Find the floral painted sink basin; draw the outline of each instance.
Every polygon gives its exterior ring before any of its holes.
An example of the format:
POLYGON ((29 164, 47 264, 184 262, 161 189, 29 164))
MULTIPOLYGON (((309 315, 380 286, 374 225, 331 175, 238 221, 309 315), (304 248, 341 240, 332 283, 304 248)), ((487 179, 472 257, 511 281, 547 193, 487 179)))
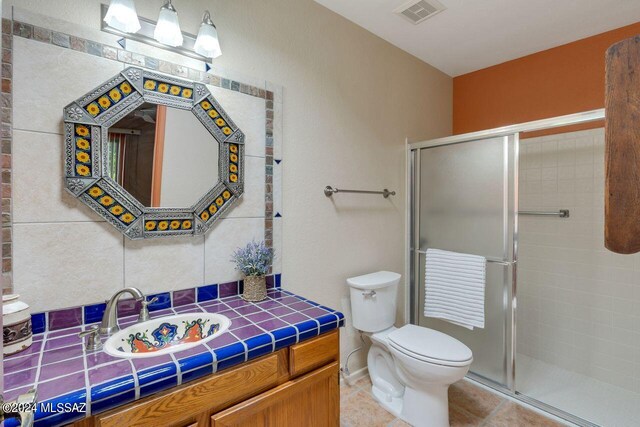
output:
POLYGON ((224 315, 208 313, 189 313, 157 318, 132 325, 112 335, 106 342, 104 348, 105 352, 113 356, 128 358, 140 358, 151 357, 186 350, 208 341, 220 335, 229 328, 231 321, 224 315))

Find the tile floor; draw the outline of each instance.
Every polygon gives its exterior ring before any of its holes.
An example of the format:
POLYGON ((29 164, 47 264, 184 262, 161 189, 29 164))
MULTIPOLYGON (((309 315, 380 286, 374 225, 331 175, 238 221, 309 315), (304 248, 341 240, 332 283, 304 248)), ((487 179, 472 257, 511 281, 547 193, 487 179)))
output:
MULTIPOLYGON (((469 427, 473 426, 502 427, 557 427, 562 425, 537 413, 463 380, 451 386, 449 392, 450 409, 450 423, 452 427, 469 427)), ((392 415, 380 407, 373 397, 370 392, 371 384, 368 376, 364 376, 350 386, 343 383, 341 387, 341 427, 390 427, 408 426, 410 425, 392 415)))

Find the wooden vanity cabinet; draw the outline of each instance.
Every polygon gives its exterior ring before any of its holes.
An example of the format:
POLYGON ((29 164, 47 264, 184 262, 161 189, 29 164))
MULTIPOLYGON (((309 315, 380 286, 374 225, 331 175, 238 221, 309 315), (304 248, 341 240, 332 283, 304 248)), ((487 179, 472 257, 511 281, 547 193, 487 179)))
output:
POLYGON ((338 375, 339 365, 337 361, 295 379, 273 389, 216 414, 211 417, 211 427, 286 426, 339 426, 339 380, 338 375))
POLYGON ((287 426, 339 426, 339 331, 335 330, 254 360, 203 378, 74 423, 73 427, 156 427, 161 426, 176 427, 287 426))

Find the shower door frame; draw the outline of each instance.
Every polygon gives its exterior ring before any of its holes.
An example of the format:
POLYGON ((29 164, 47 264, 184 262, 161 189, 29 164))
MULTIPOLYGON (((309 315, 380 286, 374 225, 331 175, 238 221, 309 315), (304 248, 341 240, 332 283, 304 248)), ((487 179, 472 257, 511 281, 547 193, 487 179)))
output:
POLYGON ((467 374, 468 377, 484 385, 560 418, 581 426, 597 427, 597 425, 557 408, 518 392, 516 388, 516 334, 517 288, 518 232, 518 189, 519 137, 521 133, 544 130, 604 120, 605 109, 589 111, 469 133, 422 141, 406 141, 406 186, 407 202, 405 256, 405 277, 409 278, 405 296, 405 319, 407 323, 417 324, 419 301, 420 256, 419 249, 415 243, 419 241, 420 209, 420 158, 419 154, 422 149, 455 144, 478 142, 491 138, 514 136, 514 169, 513 173, 514 205, 513 247, 512 264, 511 300, 506 303, 507 338, 505 342, 507 358, 506 365, 507 385, 504 386, 486 378, 472 373, 467 374))

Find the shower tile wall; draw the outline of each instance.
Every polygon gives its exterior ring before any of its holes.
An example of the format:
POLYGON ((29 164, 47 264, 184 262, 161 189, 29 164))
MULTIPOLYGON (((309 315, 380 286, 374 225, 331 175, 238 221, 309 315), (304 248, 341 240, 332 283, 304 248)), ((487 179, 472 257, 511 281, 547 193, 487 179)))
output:
POLYGON ((640 255, 616 255, 604 248, 604 129, 596 129, 521 140, 519 190, 521 210, 544 210, 571 209, 571 218, 520 216, 518 280, 517 352, 633 391, 640 392, 640 255))

